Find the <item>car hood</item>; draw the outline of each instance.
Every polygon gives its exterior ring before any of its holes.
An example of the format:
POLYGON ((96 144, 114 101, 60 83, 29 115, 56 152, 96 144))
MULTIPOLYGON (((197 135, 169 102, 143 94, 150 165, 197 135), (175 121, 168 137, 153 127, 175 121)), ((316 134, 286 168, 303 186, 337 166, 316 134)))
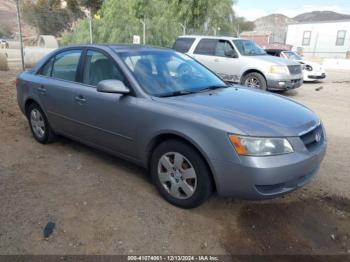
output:
POLYGON ((303 60, 305 59, 301 60, 294 60, 302 64, 310 65, 311 66, 316 70, 323 70, 323 66, 321 64, 307 60, 303 60))
POLYGON ((215 124, 215 128, 219 128, 218 124, 225 128, 232 127, 226 132, 238 132, 242 134, 253 136, 275 136, 279 137, 290 136, 297 136, 318 124, 319 120, 315 113, 301 104, 274 94, 262 91, 254 90, 242 87, 233 87, 231 88, 221 89, 214 91, 174 97, 166 98, 154 98, 157 100, 178 107, 178 113, 188 114, 197 118, 203 117, 208 124, 215 124), (208 117, 213 120, 208 122, 208 117))
POLYGON ((260 60, 266 63, 268 63, 280 65, 298 65, 299 63, 295 61, 282 58, 269 55, 263 55, 259 56, 245 56, 246 60, 248 58, 256 60, 254 59, 256 59, 260 60))

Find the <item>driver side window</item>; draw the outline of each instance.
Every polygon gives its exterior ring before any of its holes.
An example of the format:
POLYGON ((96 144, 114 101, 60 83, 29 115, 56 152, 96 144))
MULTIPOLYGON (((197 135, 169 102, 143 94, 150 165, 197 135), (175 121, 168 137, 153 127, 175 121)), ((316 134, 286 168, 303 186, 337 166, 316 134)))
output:
POLYGON ((108 57, 101 53, 97 51, 89 50, 86 54, 84 66, 83 79, 83 83, 89 85, 93 86, 97 86, 100 81, 107 80, 119 80, 125 83, 125 78, 121 72, 113 62, 108 57))
POLYGON ((232 54, 236 53, 234 49, 230 43, 228 41, 224 40, 219 40, 217 43, 215 53, 216 56, 224 57, 228 57, 227 54, 232 54))

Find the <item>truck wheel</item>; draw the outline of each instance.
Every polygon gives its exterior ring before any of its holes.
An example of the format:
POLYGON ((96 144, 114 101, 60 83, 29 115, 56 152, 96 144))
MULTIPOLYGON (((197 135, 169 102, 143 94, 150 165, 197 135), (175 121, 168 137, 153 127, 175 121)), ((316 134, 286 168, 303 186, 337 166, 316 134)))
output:
POLYGON ((172 204, 184 208, 193 208, 198 206, 207 200, 213 191, 213 185, 210 172, 203 158, 189 145, 179 140, 168 140, 159 145, 152 154, 150 169, 154 183, 162 197, 172 204))
POLYGON ((241 84, 248 87, 264 90, 268 89, 267 88, 267 84, 265 79, 264 76, 259 73, 253 72, 254 73, 249 73, 243 77, 241 84))

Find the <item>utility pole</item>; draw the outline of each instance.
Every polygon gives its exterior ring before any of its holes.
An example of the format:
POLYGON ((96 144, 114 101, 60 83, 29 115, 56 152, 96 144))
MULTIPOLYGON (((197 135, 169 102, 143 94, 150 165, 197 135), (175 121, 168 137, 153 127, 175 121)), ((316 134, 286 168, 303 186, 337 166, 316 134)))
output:
POLYGON ((89 25, 90 39, 90 44, 94 43, 93 42, 92 27, 92 20, 91 7, 89 10, 89 25))
POLYGON ((16 0, 17 17, 19 30, 20 43, 21 51, 21 56, 22 70, 24 71, 25 69, 24 60, 23 43, 22 32, 21 19, 19 5, 19 0, 16 0))
POLYGON ((146 43, 146 25, 145 20, 142 20, 141 18, 140 23, 142 24, 143 28, 143 45, 147 44, 146 43))
POLYGON ((186 35, 186 25, 185 25, 181 23, 179 23, 183 30, 183 35, 186 35))

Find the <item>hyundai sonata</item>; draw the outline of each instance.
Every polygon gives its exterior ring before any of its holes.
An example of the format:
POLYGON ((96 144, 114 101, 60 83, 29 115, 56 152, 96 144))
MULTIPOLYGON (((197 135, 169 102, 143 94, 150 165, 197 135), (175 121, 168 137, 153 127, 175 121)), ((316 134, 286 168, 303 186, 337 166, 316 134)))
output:
POLYGON ((189 208, 200 205, 215 191, 221 196, 228 196, 245 199, 269 199, 288 193, 306 184, 317 172, 326 150, 326 136, 320 120, 311 110, 302 105, 278 95, 239 86, 228 86, 215 74, 188 56, 166 49, 134 45, 89 45, 69 47, 57 50, 42 59, 32 70, 21 73, 17 80, 18 104, 27 118, 34 138, 39 142, 45 144, 53 141, 56 135, 62 135, 128 160, 149 169, 158 190, 167 201, 180 207, 189 208))

